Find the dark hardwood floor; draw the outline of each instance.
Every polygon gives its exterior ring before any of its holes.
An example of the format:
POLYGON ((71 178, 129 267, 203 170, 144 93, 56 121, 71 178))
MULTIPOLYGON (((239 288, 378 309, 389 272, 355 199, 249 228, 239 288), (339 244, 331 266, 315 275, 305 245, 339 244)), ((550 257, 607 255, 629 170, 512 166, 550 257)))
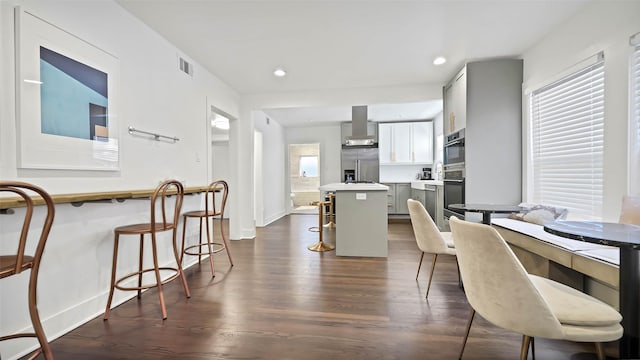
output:
MULTIPOLYGON (((161 320, 156 290, 152 290, 114 309, 108 322, 99 317, 51 343, 56 359, 376 359, 457 359, 470 309, 458 284, 454 257, 440 256, 428 301, 424 298, 431 258, 425 257, 419 281, 414 280, 420 253, 415 243, 410 222, 389 224, 389 258, 337 258, 334 251, 319 253, 307 250, 307 246, 316 242, 319 235, 306 229, 317 224, 317 215, 291 215, 257 231, 257 239, 230 242, 236 266, 230 268, 224 252, 216 254, 217 276, 212 280, 207 260, 186 270, 192 297, 186 300, 179 280, 165 286, 168 320, 161 320)), ((463 359, 518 359, 521 336, 498 328, 476 315, 463 359)), ((593 345, 541 339, 536 339, 536 359, 594 359, 593 345)), ((616 344, 606 344, 609 356, 616 354, 616 344)), ((325 231, 325 240, 333 242, 333 231, 325 231)))

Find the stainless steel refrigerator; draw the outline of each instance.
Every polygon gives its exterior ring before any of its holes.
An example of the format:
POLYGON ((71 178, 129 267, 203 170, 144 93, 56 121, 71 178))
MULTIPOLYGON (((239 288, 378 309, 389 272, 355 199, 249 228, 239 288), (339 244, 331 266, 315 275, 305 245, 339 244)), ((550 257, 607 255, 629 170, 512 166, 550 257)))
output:
POLYGON ((342 149, 341 166, 344 182, 379 182, 379 157, 378 148, 369 147, 363 148, 343 147, 342 149))

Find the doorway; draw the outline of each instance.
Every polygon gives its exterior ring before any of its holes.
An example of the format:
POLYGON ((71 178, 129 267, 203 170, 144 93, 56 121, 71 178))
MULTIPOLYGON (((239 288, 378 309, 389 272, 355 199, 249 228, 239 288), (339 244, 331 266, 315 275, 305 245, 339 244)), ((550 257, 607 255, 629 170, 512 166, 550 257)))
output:
POLYGON ((311 205, 315 201, 320 201, 320 193, 319 189, 320 183, 320 144, 317 143, 313 144, 289 144, 289 175, 291 206, 292 213, 318 213, 317 205, 311 205))
MULTIPOLYGON (((229 134, 234 118, 228 114, 212 105, 208 104, 207 109, 206 127, 208 134, 209 144, 207 160, 208 183, 217 180, 231 181, 231 175, 233 171, 230 159, 230 139, 229 134)), ((224 214, 225 219, 229 218, 231 204, 227 202, 224 214)), ((200 158, 198 154, 196 162, 200 162, 200 158)))

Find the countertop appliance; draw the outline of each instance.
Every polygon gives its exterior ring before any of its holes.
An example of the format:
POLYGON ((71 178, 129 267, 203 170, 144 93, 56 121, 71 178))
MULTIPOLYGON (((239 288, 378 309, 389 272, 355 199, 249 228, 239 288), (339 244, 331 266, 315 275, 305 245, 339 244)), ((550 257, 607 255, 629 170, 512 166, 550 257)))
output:
POLYGON ((420 176, 420 180, 432 180, 432 169, 430 168, 422 168, 422 171, 420 176))

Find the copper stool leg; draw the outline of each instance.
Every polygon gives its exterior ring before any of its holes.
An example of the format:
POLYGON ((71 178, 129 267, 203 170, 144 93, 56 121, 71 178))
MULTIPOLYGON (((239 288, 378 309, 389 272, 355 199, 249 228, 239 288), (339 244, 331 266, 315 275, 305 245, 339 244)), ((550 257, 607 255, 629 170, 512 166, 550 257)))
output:
MULTIPOLYGON (((206 221, 206 225, 207 247, 209 255, 209 260, 211 269, 212 277, 215 277, 215 272, 214 259, 213 261, 214 254, 212 240, 211 238, 213 229, 210 229, 210 217, 206 216, 204 220, 206 221)), ((202 219, 201 217, 201 221, 202 223, 202 219)))
POLYGON ((335 246, 330 244, 324 243, 323 240, 323 208, 328 202, 319 202, 318 207, 319 205, 319 222, 318 226, 319 230, 319 241, 315 244, 308 247, 309 250, 318 252, 334 250, 335 246))
POLYGON ((110 309, 114 293, 116 280, 116 273, 117 261, 118 251, 119 235, 117 232, 114 237, 114 251, 112 261, 112 265, 111 284, 105 311, 103 318, 103 320, 108 320, 110 313, 110 309))

